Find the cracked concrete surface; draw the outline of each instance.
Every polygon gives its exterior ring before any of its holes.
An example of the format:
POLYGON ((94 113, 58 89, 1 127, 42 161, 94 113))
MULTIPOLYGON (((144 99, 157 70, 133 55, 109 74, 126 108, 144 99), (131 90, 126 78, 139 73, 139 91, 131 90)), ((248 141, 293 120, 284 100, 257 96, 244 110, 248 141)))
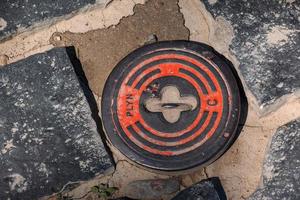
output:
MULTIPOLYGON (((300 103, 299 94, 289 94, 280 99, 265 112, 261 111, 253 95, 247 88, 238 69, 239 63, 230 50, 229 46, 233 37, 233 29, 229 22, 222 17, 213 18, 200 0, 165 1, 153 0, 137 0, 133 1, 123 0, 114 0, 105 8, 98 8, 78 15, 50 26, 45 29, 19 35, 10 40, 0 43, 0 55, 6 55, 4 62, 11 63, 30 55, 50 49, 54 46, 75 45, 91 87, 99 104, 102 88, 105 80, 114 65, 123 57, 132 50, 146 43, 149 35, 153 34, 157 35, 159 40, 178 39, 188 39, 209 44, 233 63, 242 79, 249 105, 249 111, 246 123, 239 137, 231 148, 218 160, 209 166, 189 174, 180 176, 182 189, 208 177, 219 176, 226 192, 228 199, 244 199, 250 196, 260 184, 263 160, 269 146, 270 139, 278 127, 290 121, 300 117, 300 103), (123 43, 116 52, 110 46, 115 47, 116 43, 123 43), (160 17, 165 17, 165 21, 159 21, 160 17), (167 5, 160 6, 159 2, 163 2, 167 5), (103 54, 108 57, 103 59, 103 54), (139 24, 141 28, 136 28, 139 24), (114 51, 114 55, 109 56, 114 51), (164 16, 167 12, 169 15, 164 16)), ((87 193, 91 187, 100 183, 106 183, 112 186, 116 186, 121 189, 114 195, 118 197, 127 193, 123 189, 130 181, 146 179, 174 177, 150 172, 140 167, 134 165, 118 152, 115 148, 111 146, 117 165, 115 173, 105 176, 100 176, 91 181, 82 183, 76 189, 64 193, 74 197, 81 197, 87 193)), ((278 41, 271 34, 269 39, 271 43, 278 41)), ((90 199, 97 199, 97 197, 90 194, 90 199)), ((211 5, 218 1, 210 0, 211 5)))
POLYGON ((216 20, 221 17, 227 20, 234 30, 234 36, 230 44, 230 51, 240 63, 234 63, 247 85, 247 89, 251 91, 256 100, 257 107, 259 112, 265 115, 282 106, 290 95, 298 95, 300 83, 299 60, 299 51, 298 47, 300 43, 299 20, 300 13, 299 9, 300 1, 266 1, 263 5, 258 1, 251 1, 244 3, 238 0, 224 1, 217 1, 213 4, 207 0, 203 0, 207 10, 216 20))
POLYGON ((51 45, 49 40, 54 32, 63 32, 67 31, 81 33, 86 32, 92 30, 104 28, 118 24, 121 18, 128 16, 133 14, 133 7, 137 4, 142 4, 146 1, 142 0, 129 1, 127 0, 117 0, 119 1, 114 1, 108 4, 106 8, 101 7, 76 15, 69 19, 62 20, 54 24, 44 25, 44 29, 34 29, 30 31, 25 32, 18 35, 9 40, 0 43, 0 55, 5 55, 9 58, 7 63, 12 63, 31 55, 51 49, 54 45, 51 45))
MULTIPOLYGON (((255 190, 260 183, 262 168, 262 164, 264 160, 264 156, 268 148, 268 144, 272 136, 278 127, 292 120, 297 119, 300 115, 299 109, 300 107, 300 100, 297 94, 286 95, 275 104, 263 115, 257 104, 255 99, 247 87, 240 73, 239 74, 243 83, 249 104, 249 111, 246 123, 238 139, 227 153, 214 163, 206 168, 206 172, 209 177, 214 176, 219 176, 222 182, 229 199, 243 199, 249 197, 255 190)), ((220 52, 232 62, 238 71, 239 62, 237 60, 229 50, 229 45, 233 37, 233 31, 230 23, 220 16, 214 19, 206 9, 202 2, 195 0, 189 0, 185 1, 180 1, 181 12, 185 15, 185 25, 192 32, 189 39, 209 44, 220 52), (200 22, 196 24, 195 19, 200 22)), ((193 177, 194 175, 189 176, 193 177)))
MULTIPOLYGON (((119 24, 115 26, 111 26, 107 28, 95 30, 80 34, 68 32, 56 32, 51 39, 51 43, 55 46, 74 46, 77 50, 79 58, 82 64, 91 89, 96 94, 101 96, 104 83, 113 67, 124 57, 133 50, 145 44, 151 35, 155 35, 160 40, 165 40, 188 39, 189 32, 188 29, 183 26, 183 17, 179 10, 179 8, 175 1, 168 1, 157 0, 153 1, 149 1, 144 5, 139 4, 134 7, 134 15, 121 19, 119 24), (61 40, 54 40, 57 36, 61 37, 61 40)), ((113 1, 110 6, 114 5, 113 1)))
POLYGON ((233 56, 229 50, 229 46, 233 37, 233 29, 228 21, 226 21, 223 17, 219 17, 215 20, 211 15, 206 9, 204 5, 201 1, 193 0, 179 1, 180 10, 183 14, 185 19, 185 25, 190 31, 190 35, 189 39, 195 41, 202 42, 210 45, 216 49, 220 53, 227 57, 230 61, 237 63, 233 56))

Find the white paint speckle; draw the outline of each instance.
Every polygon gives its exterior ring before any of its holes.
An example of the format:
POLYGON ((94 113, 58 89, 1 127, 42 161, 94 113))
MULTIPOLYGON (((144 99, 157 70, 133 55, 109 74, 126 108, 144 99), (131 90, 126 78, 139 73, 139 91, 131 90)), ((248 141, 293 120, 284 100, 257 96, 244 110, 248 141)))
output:
POLYGON ((39 168, 38 166, 38 171, 44 174, 48 177, 49 175, 49 171, 48 171, 45 163, 40 163, 39 168))
POLYGON ((210 5, 215 5, 213 4, 217 3, 218 0, 208 0, 208 1, 210 5))
POLYGON ((70 137, 69 139, 67 139, 66 138, 65 143, 67 143, 71 141, 70 137))
POLYGON ((82 170, 87 170, 91 162, 90 160, 85 160, 87 161, 79 161, 79 165, 82 170))
POLYGON ((287 3, 292 3, 296 1, 297 0, 286 0, 287 3))
POLYGON ((267 34, 267 41, 269 45, 274 45, 283 44, 287 42, 288 42, 289 38, 290 35, 298 31, 299 30, 291 30, 285 27, 279 26, 275 26, 271 28, 271 29, 267 34))
POLYGON ((20 99, 15 103, 13 104, 18 107, 23 108, 26 106, 22 101, 22 99, 20 99))
POLYGON ((27 187, 28 183, 27 183, 25 178, 22 175, 18 174, 14 173, 16 174, 11 174, 9 177, 12 179, 9 182, 9 186, 11 191, 15 191, 16 190, 18 192, 22 192, 27 190, 27 187))
POLYGON ((55 63, 56 59, 54 57, 51 61, 51 66, 54 67, 55 67, 55 63))
POLYGON ((23 135, 19 138, 22 140, 26 139, 28 135, 28 133, 27 132, 23 132, 23 135))
POLYGON ((21 90, 22 88, 23 87, 19 84, 17 87, 18 90, 21 90))
POLYGON ((37 144, 42 145, 43 143, 43 139, 39 138, 32 138, 32 142, 33 141, 37 144))
POLYGON ((7 26, 7 22, 2 18, 0 16, 0 31, 4 30, 7 26))
POLYGON ((13 134, 17 132, 19 129, 15 127, 14 126, 11 130, 11 131, 13 134))
POLYGON ((275 87, 279 88, 282 88, 284 84, 285 83, 281 82, 275 87))
POLYGON ((3 147, 1 151, 2 154, 7 154, 5 153, 9 152, 14 148, 16 147, 13 145, 13 139, 12 139, 10 140, 9 140, 5 142, 3 147))

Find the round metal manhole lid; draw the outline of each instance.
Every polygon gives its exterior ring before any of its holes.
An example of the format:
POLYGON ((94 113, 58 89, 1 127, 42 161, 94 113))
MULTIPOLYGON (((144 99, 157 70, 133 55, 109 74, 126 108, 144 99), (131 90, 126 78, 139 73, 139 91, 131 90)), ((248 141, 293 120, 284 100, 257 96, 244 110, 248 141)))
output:
POLYGON ((178 171, 206 165, 217 159, 229 146, 235 136, 240 114, 240 99, 238 86, 230 67, 224 58, 218 54, 209 46, 199 43, 187 41, 170 41, 155 43, 139 48, 120 61, 110 75, 105 85, 102 97, 102 103, 101 107, 103 124, 108 138, 119 151, 131 160, 145 167, 165 171, 178 171))

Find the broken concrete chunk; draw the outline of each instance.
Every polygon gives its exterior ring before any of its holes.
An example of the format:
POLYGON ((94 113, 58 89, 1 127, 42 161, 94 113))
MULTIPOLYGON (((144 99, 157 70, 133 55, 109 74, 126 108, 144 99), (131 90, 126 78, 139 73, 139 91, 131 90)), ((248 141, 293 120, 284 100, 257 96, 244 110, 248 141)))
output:
POLYGON ((75 73, 72 63, 74 59, 69 58, 65 48, 58 48, 47 52, 35 55, 21 61, 0 68, 0 180, 0 199, 34 199, 57 192, 67 183, 90 179, 112 167, 112 163, 105 149, 97 129, 97 125, 92 117, 93 114, 75 73))
POLYGON ((300 199, 300 145, 300 118, 287 124, 279 128, 273 137, 271 143, 270 149, 267 154, 266 159, 264 164, 263 175, 263 185, 248 199, 253 200, 269 199, 276 200, 286 199, 293 200, 300 199))
POLYGON ((209 0, 205 0, 204 2, 208 11, 212 14, 214 18, 223 17, 230 23, 234 30, 234 35, 230 47, 231 52, 238 60, 240 64, 240 69, 246 84, 256 98, 259 105, 263 110, 280 98, 286 94, 290 94, 300 89, 300 22, 300 1, 293 1, 291 4, 286 1, 247 1, 233 0, 217 1, 213 3, 209 0))
POLYGON ((67 0, 61 1, 45 0, 41 1, 37 0, 29 0, 25 1, 21 0, 8 0, 6 1, 2 1, 0 5, 0 40, 7 38, 13 35, 18 32, 24 31, 27 27, 42 25, 47 23, 49 24, 58 19, 54 18, 63 17, 68 18, 70 14, 73 14, 80 9, 85 8, 92 4, 101 4, 105 5, 108 0, 67 0))
POLYGON ((140 180, 132 182, 126 186, 125 191, 125 195, 128 197, 135 199, 161 199, 163 196, 173 194, 171 193, 175 193, 180 190, 180 185, 178 180, 174 179, 157 179, 155 180, 140 180))
POLYGON ((226 195, 220 181, 218 177, 214 177, 199 182, 186 189, 182 191, 171 200, 227 200, 226 195))

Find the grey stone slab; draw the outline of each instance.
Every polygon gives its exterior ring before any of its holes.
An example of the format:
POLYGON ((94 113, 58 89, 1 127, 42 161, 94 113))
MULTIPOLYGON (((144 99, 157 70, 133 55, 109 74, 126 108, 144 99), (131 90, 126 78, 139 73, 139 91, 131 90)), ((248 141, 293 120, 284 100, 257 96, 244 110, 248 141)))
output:
POLYGON ((135 199, 161 199, 163 196, 172 194, 177 192, 180 188, 180 184, 178 180, 174 179, 155 179, 153 180, 140 180, 131 182, 125 187, 124 192, 126 196, 135 199))
POLYGON ((85 96, 72 64, 76 62, 68 56, 66 49, 62 48, 57 48, 44 53, 35 55, 18 62, 0 68, 0 187, 0 199, 15 199, 30 200, 57 192, 67 183, 90 179, 112 167, 112 163, 105 149, 93 117, 94 115, 85 96))
POLYGON ((182 191, 171 200, 227 200, 226 195, 220 181, 218 177, 214 177, 199 182, 188 188, 182 191))
POLYGON ((61 17, 67 15, 72 14, 78 10, 86 7, 89 5, 97 3, 100 4, 104 4, 107 0, 41 0, 3 0, 0 4, 0 40, 7 38, 12 35, 31 26, 47 21, 53 21, 54 18, 61 17))
POLYGON ((264 164, 263 175, 263 181, 262 185, 248 200, 259 200, 263 199, 268 200, 296 200, 300 199, 300 133, 300 118, 287 124, 279 128, 273 137, 271 143, 270 149, 267 154, 266 159, 264 164))
POLYGON ((231 23, 234 30, 234 37, 230 46, 230 49, 236 57, 240 63, 240 70, 247 85, 256 98, 261 108, 265 108, 269 105, 273 104, 276 100, 285 95, 300 89, 300 1, 297 0, 292 3, 282 0, 268 0, 264 1, 252 0, 219 0, 214 3, 208 0, 204 0, 207 10, 215 17, 222 17, 231 23))

